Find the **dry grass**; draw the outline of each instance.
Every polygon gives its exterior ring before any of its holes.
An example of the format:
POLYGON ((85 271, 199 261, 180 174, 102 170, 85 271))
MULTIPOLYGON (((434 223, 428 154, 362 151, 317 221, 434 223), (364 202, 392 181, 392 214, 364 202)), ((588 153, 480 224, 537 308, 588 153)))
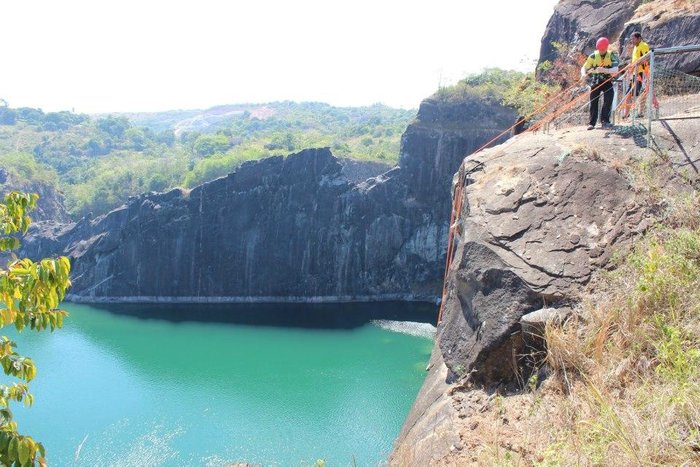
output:
POLYGON ((619 260, 615 271, 601 274, 583 295, 574 318, 562 327, 547 327, 546 334, 548 348, 547 365, 554 371, 538 388, 509 395, 488 394, 476 389, 454 394, 455 407, 461 420, 459 449, 434 464, 467 466, 496 465, 506 466, 611 465, 700 465, 700 196, 694 192, 667 200, 663 224, 646 235, 625 258, 619 260))
POLYGON ((599 278, 581 305, 577 319, 560 328, 547 328, 548 363, 555 371, 552 387, 557 386, 563 393, 559 411, 564 412, 563 404, 572 408, 570 421, 554 420, 547 430, 554 441, 542 451, 548 453, 542 462, 557 464, 607 465, 687 465, 700 463, 700 268, 700 198, 694 193, 673 202, 664 226, 649 233, 615 271, 599 278))
POLYGON ((602 157, 597 149, 591 146, 580 144, 573 148, 570 154, 572 157, 576 157, 586 159, 592 161, 601 161, 602 157))
POLYGON ((700 2, 697 0, 645 0, 637 9, 633 18, 633 20, 641 17, 653 15, 657 21, 659 18, 668 14, 675 16, 686 13, 695 13, 700 11, 700 2))

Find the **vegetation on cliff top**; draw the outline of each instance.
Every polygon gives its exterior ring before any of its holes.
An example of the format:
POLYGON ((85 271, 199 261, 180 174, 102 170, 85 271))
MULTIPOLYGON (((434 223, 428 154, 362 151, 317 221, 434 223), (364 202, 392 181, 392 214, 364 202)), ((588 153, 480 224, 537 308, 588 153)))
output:
POLYGON ((278 102, 264 105, 223 106, 205 111, 185 111, 150 114, 112 115, 91 117, 67 112, 45 113, 38 109, 23 108, 15 109, 0 105, 0 166, 24 179, 36 179, 58 187, 66 196, 66 207, 73 216, 79 217, 91 212, 96 216, 126 201, 129 196, 149 191, 162 191, 177 186, 189 187, 230 173, 243 162, 273 155, 285 155, 305 148, 329 146, 338 157, 394 163, 398 160, 401 134, 415 114, 414 110, 393 109, 382 105, 357 108, 338 108, 318 103, 278 102))
POLYGON ((514 108, 523 116, 529 115, 551 97, 559 92, 561 88, 558 84, 551 84, 535 79, 534 73, 525 73, 509 70, 504 70, 496 68, 488 68, 479 73, 470 75, 452 86, 442 87, 432 97, 443 102, 453 102, 473 99, 483 101, 490 104, 499 104, 514 108))

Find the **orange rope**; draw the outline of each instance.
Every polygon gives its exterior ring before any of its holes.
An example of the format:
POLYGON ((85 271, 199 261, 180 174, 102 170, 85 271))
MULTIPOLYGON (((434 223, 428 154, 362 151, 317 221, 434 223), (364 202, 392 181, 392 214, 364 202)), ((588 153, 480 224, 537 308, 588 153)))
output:
POLYGON ((455 189, 454 202, 452 208, 448 239, 448 248, 443 283, 442 297, 439 310, 438 321, 439 325, 442 321, 443 311, 447 293, 447 279, 453 256, 453 246, 455 223, 461 214, 462 196, 462 190, 463 186, 462 181, 463 178, 461 173, 455 189))
MULTIPOLYGON (((553 120, 557 117, 568 111, 573 107, 578 105, 585 101, 589 96, 589 92, 582 94, 541 119, 530 127, 527 131, 535 131, 542 127, 546 123, 553 120)), ((597 87, 592 87, 590 93, 603 87, 606 83, 610 82, 625 71, 631 65, 627 65, 596 86, 597 87)))

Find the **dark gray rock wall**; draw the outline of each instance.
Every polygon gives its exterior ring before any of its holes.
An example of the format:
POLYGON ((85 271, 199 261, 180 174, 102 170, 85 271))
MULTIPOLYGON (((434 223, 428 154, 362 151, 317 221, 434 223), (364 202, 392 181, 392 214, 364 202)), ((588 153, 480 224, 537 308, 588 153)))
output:
MULTIPOLYGON (((557 5, 553 14, 549 21, 542 39, 540 51, 539 64, 546 60, 553 61, 560 55, 553 43, 560 43, 569 46, 572 52, 582 53, 586 55, 594 51, 596 40, 602 36, 608 37, 612 43, 617 42, 617 48, 621 53, 623 61, 629 61, 631 55, 630 36, 633 31, 640 31, 652 48, 674 47, 700 44, 700 12, 697 5, 676 9, 639 0, 592 0, 586 1, 562 0, 557 5)), ((664 57, 664 67, 675 69, 685 72, 700 72, 700 51, 664 57)))
POLYGON ((387 171, 392 168, 392 164, 388 164, 374 161, 362 161, 346 158, 340 158, 339 161, 342 166, 342 173, 348 180, 354 183, 359 183, 364 181, 371 177, 375 177, 387 171))
MULTIPOLYGON (((700 13, 695 13, 670 17, 669 19, 648 23, 641 19, 637 21, 632 21, 627 24, 620 37, 620 44, 628 43, 632 32, 637 31, 641 32, 645 41, 649 43, 651 47, 659 48, 664 47, 676 47, 700 44, 700 13)), ((672 54, 658 55, 658 65, 664 68, 696 73, 700 73, 700 52, 689 52, 672 54)))
POLYGON ((188 191, 179 189, 163 194, 145 194, 103 217, 66 226, 39 223, 27 235, 22 253, 32 257, 67 253, 73 260, 72 299, 89 301, 112 300, 348 300, 394 298, 436 300, 441 288, 451 198, 450 187, 453 174, 465 156, 509 126, 516 115, 510 110, 477 102, 445 103, 429 100, 422 105, 417 119, 403 135, 400 165, 380 175, 357 183, 346 176, 347 169, 326 149, 309 149, 285 158, 277 157, 244 164, 234 173, 188 191))
POLYGON ((612 42, 618 37, 624 26, 625 22, 629 20, 638 6, 643 2, 639 0, 591 0, 587 1, 569 0, 562 0, 556 6, 554 12, 547 25, 541 43, 539 64, 546 60, 552 61, 558 57, 558 49, 552 44, 557 43, 568 45, 574 51, 586 54, 590 53, 594 50, 597 39, 602 36, 608 37, 612 42))

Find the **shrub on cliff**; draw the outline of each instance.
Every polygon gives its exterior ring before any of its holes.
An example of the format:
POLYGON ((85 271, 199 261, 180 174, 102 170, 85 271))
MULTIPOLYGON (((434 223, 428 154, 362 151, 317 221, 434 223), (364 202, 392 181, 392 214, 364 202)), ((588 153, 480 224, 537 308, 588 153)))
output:
POLYGON ((509 70, 504 70, 496 68, 488 68, 477 74, 470 75, 452 86, 440 88, 432 98, 445 102, 452 102, 473 99, 480 99, 492 104, 500 104, 516 109, 521 116, 529 115, 539 106, 560 90, 559 85, 546 83, 535 79, 534 73, 525 73, 509 70))

